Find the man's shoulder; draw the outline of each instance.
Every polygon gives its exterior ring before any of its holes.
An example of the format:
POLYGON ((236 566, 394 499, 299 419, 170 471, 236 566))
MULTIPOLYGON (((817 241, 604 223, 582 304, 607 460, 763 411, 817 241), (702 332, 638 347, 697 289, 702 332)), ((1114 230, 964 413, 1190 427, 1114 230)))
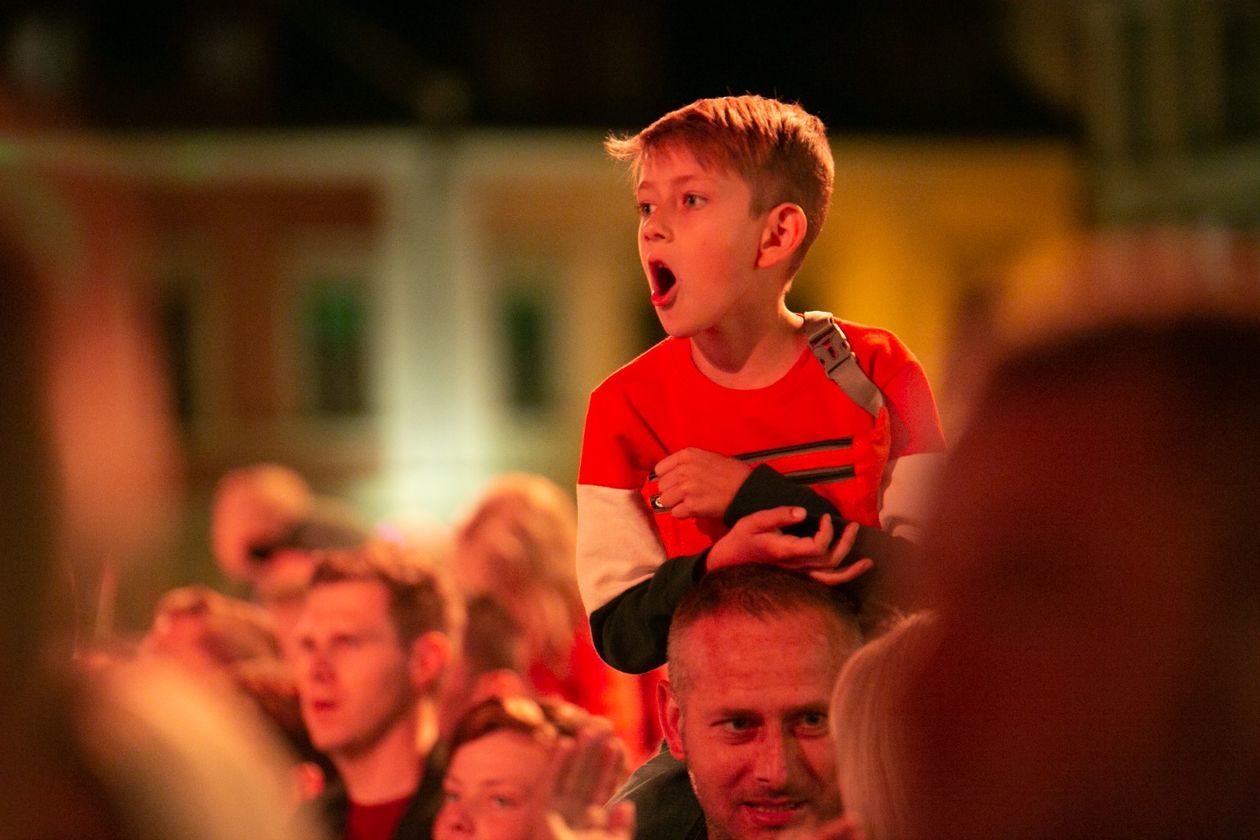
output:
MULTIPOLYGON (((431 840, 434 821, 443 801, 442 783, 448 753, 444 745, 438 744, 428 754, 424 762, 420 785, 409 799, 399 821, 392 834, 393 840, 431 840)), ((306 806, 311 808, 315 819, 320 820, 332 837, 338 837, 344 833, 352 804, 342 780, 334 779, 306 806)))
POLYGON ((685 765, 667 751, 663 750, 636 770, 608 804, 629 800, 634 803, 636 811, 636 840, 702 840, 707 837, 703 813, 696 797, 685 765))
POLYGON ((443 782, 448 754, 445 745, 439 743, 430 750, 423 764, 422 774, 419 786, 413 795, 403 816, 394 833, 395 840, 429 840, 432 835, 432 828, 444 799, 443 782))

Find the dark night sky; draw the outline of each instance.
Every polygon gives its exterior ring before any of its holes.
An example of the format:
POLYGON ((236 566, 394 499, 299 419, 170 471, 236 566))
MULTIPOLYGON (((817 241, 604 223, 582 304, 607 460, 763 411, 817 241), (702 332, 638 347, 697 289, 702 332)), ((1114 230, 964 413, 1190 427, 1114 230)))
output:
POLYGON ((817 4, 758 4, 749 12, 732 12, 736 4, 641 2, 527 2, 508 0, 439 4, 344 0, 173 3, 11 0, 0 14, 8 86, 27 96, 41 87, 30 82, 32 31, 57 31, 71 59, 52 94, 41 94, 82 125, 110 128, 229 128, 415 124, 422 122, 507 126, 637 127, 695 97, 751 91, 798 100, 838 131, 959 135, 1062 135, 1074 132, 1073 117, 1055 111, 1022 80, 1005 50, 1001 6, 996 0, 902 0, 817 4), (25 44, 27 76, 16 70, 17 44, 25 44))

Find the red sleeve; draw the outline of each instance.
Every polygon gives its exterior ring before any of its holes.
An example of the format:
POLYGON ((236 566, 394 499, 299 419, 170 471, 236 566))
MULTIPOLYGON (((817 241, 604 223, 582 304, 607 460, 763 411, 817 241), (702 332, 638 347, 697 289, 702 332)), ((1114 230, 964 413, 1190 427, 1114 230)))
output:
POLYGON ((655 463, 667 454, 632 401, 628 387, 631 376, 624 370, 611 377, 592 392, 585 422, 578 476, 578 484, 630 489, 639 489, 655 463))
POLYGON ((890 457, 895 458, 911 454, 944 451, 945 443, 937 406, 925 373, 917 361, 911 359, 894 379, 883 388, 891 420, 891 440, 890 457))
POLYGON ((845 322, 840 323, 848 336, 860 363, 884 396, 891 423, 891 458, 920 453, 945 450, 945 442, 938 411, 931 388, 921 364, 907 346, 891 331, 845 322))

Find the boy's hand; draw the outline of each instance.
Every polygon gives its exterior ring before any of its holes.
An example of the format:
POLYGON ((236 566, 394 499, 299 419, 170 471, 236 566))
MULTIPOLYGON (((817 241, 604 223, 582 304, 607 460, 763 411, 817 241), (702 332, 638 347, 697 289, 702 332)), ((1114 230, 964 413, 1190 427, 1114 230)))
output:
POLYGON ((730 531, 715 542, 708 554, 707 566, 709 570, 746 563, 764 563, 795 568, 801 568, 819 561, 827 552, 832 533, 829 517, 825 517, 817 532, 812 536, 795 536, 783 533, 781 529, 805 520, 806 512, 803 507, 785 506, 758 511, 741 518, 730 531))
POLYGON ((693 447, 674 452, 656 464, 654 469, 659 481, 659 493, 652 499, 655 510, 668 510, 675 518, 706 517, 720 518, 724 515, 739 488, 753 469, 736 459, 693 447))
POLYGON ((707 559, 708 570, 744 563, 764 563, 807 572, 815 579, 829 586, 839 585, 857 577, 873 567, 873 562, 868 558, 861 559, 847 566, 840 568, 857 537, 858 523, 849 523, 835 546, 831 547, 833 528, 830 516, 823 516, 817 531, 812 537, 799 537, 783 533, 780 529, 797 523, 805 519, 806 511, 799 507, 779 507, 753 513, 740 519, 728 533, 713 544, 707 559))
MULTIPOLYGON (((850 581, 873 568, 874 562, 869 558, 858 559, 847 565, 843 565, 854 545, 858 536, 859 522, 849 522, 835 545, 826 550, 813 562, 803 564, 796 568, 808 570, 810 577, 828 586, 837 586, 850 581)), ((824 546, 830 546, 833 529, 830 515, 823 515, 815 539, 825 536, 825 540, 820 540, 824 546)))

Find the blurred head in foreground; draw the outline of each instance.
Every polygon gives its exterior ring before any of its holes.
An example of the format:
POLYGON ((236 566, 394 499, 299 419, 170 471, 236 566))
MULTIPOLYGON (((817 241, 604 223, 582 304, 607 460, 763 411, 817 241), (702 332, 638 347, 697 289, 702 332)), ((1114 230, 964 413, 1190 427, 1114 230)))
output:
POLYGON ((1249 317, 1184 315, 1098 326, 1018 351, 994 371, 970 428, 954 451, 926 564, 928 598, 940 615, 940 636, 907 700, 909 733, 919 772, 910 795, 919 836, 1255 836, 1260 830, 1260 683, 1260 515, 1260 325, 1249 317))

